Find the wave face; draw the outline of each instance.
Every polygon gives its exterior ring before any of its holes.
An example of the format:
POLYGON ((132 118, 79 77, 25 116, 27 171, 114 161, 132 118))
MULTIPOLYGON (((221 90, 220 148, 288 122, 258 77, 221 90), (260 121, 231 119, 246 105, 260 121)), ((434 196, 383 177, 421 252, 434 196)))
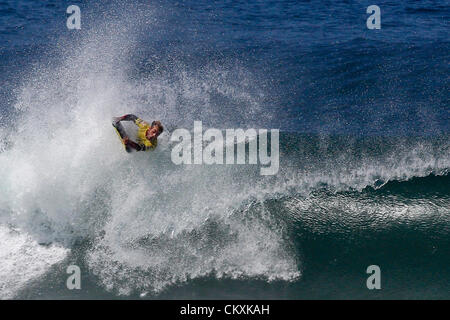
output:
MULTIPOLYGON (((11 90, 4 92, 0 125, 0 258, 0 298, 76 297, 56 283, 64 283, 66 266, 73 263, 83 268, 83 286, 91 289, 81 297, 197 297, 316 298, 369 297, 360 282, 368 265, 377 264, 391 271, 391 289, 386 289, 384 297, 393 298, 448 297, 450 274, 444 268, 450 245, 450 190, 449 186, 450 146, 447 122, 440 116, 445 114, 446 85, 440 82, 440 59, 429 60, 429 76, 402 74, 410 66, 386 59, 386 68, 400 70, 394 75, 364 75, 372 66, 370 59, 386 49, 394 58, 407 54, 399 38, 391 52, 387 45, 377 49, 362 47, 360 35, 352 33, 352 39, 331 51, 328 36, 320 41, 306 41, 307 48, 292 47, 299 34, 286 33, 278 56, 264 47, 277 41, 259 40, 256 52, 248 49, 244 31, 237 31, 238 40, 228 46, 227 37, 216 43, 215 32, 195 38, 196 23, 186 17, 184 7, 190 7, 200 20, 212 22, 212 16, 194 3, 148 5, 137 1, 135 6, 96 4, 86 7, 87 15, 81 34, 57 34, 55 47, 43 49, 26 68, 8 65, 4 81, 11 90), (195 120, 202 120, 205 127, 230 128, 280 128, 280 170, 276 176, 261 176, 258 165, 173 165, 171 157, 170 131, 161 135, 158 149, 151 153, 125 154, 111 126, 110 118, 132 112, 147 120, 161 119, 168 129, 180 127, 191 129, 195 120), (359 109, 374 101, 377 89, 366 89, 379 80, 381 86, 401 88, 395 97, 388 92, 372 109, 359 109), (417 101, 407 88, 416 80, 428 84, 417 101), (329 67, 317 57, 336 63, 328 79, 322 74, 329 67), (9 80, 15 70, 20 79, 9 80), (361 50, 368 50, 368 58, 361 56, 361 50), (434 283, 434 289, 427 289, 426 283, 434 283), (171 33, 173 22, 181 21, 171 33), (95 16, 100 9, 108 14, 95 16), (315 53, 304 57, 304 50, 315 53)), ((244 12, 258 11, 261 18, 253 22, 252 38, 275 23, 263 5, 262 11, 246 7, 244 12)), ((418 48, 411 60, 423 63, 429 51, 429 33, 423 43, 415 39, 418 48)), ((234 22, 220 14, 219 23, 239 25, 248 20, 235 11, 234 22)), ((278 8, 281 17, 290 16, 301 8, 278 8)), ((31 58, 27 55, 18 58, 5 49, 6 61, 31 58)), ((437 56, 446 52, 446 42, 438 42, 437 56)), ((218 4, 217 13, 235 10, 218 4)), ((439 24, 431 30, 439 40, 439 24)), ((424 15, 428 11, 410 7, 424 15)))

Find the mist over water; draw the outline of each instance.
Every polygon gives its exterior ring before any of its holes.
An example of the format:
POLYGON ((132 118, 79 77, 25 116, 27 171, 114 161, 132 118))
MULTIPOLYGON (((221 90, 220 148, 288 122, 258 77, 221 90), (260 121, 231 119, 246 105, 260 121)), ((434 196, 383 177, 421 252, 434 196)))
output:
MULTIPOLYGON (((323 87, 325 78, 317 79, 319 88, 306 93, 296 81, 286 82, 291 75, 306 88, 313 86, 302 71, 311 56, 295 65, 283 47, 279 56, 269 62, 264 59, 274 51, 263 52, 264 45, 255 40, 259 53, 239 51, 241 38, 234 53, 221 49, 224 44, 207 36, 197 35, 198 47, 188 49, 202 16, 212 17, 207 10, 198 12, 197 20, 184 20, 184 6, 196 6, 184 1, 181 6, 157 4, 154 8, 140 2, 133 6, 107 4, 101 16, 94 15, 102 5, 88 5, 86 24, 77 36, 57 35, 55 45, 24 70, 20 69, 20 79, 1 106, 0 131, 0 257, 0 298, 36 298, 36 292, 44 291, 43 297, 51 297, 62 291, 65 298, 74 297, 54 283, 64 283, 66 265, 77 262, 87 274, 86 286, 94 288, 99 297, 136 297, 141 294, 151 297, 192 297, 192 293, 183 292, 183 286, 205 298, 221 281, 252 282, 249 297, 271 297, 271 293, 255 293, 265 285, 288 286, 287 291, 279 291, 287 298, 306 297, 309 286, 323 289, 324 294, 310 297, 338 298, 329 295, 323 273, 333 277, 354 254, 363 271, 370 264, 392 261, 397 252, 386 239, 409 238, 411 243, 421 243, 419 263, 429 258, 431 269, 439 266, 448 252, 450 205, 448 172, 450 156, 447 122, 438 119, 445 111, 445 82, 424 90, 423 94, 437 93, 431 107, 411 107, 411 124, 403 113, 396 113, 410 97, 406 92, 389 101, 391 115, 381 112, 380 104, 361 113, 374 121, 369 126, 351 127, 360 117, 352 112, 361 99, 352 105, 349 96, 363 97, 365 83, 373 80, 372 75, 357 85, 350 76, 344 82, 348 88, 335 86, 341 79, 339 75, 323 87), (191 129, 195 120, 203 120, 204 127, 231 128, 281 128, 280 172, 274 176, 261 176, 259 165, 174 165, 171 160, 170 131, 177 127, 191 129), (150 153, 125 153, 111 125, 110 118, 131 112, 148 121, 160 119, 168 130, 160 136, 158 148, 150 153), (363 253, 371 241, 380 244, 373 262, 363 253), (308 109, 308 99, 329 99, 330 104, 308 109), (180 25, 193 28, 182 33, 172 22, 181 16, 180 25), (428 130, 415 133, 404 128, 421 128, 425 122, 429 120, 428 130), (401 124, 396 129, 382 126, 390 119, 401 124), (285 63, 282 76, 275 66, 284 59, 285 63), (316 90, 323 90, 324 98, 318 97, 316 90), (195 281, 207 281, 204 288, 195 281), (338 97, 344 111, 337 108, 338 97)), ((400 291, 405 279, 400 279, 386 296, 415 297, 412 293, 400 291)), ((414 251, 405 241, 406 259, 397 263, 398 271, 409 264, 414 251)), ((343 286, 342 290, 352 297, 366 297, 360 291, 343 286)), ((442 284, 432 297, 446 297, 446 285, 442 284)), ((312 70, 325 70, 327 62, 310 66, 312 70)), ((436 82, 438 65, 432 65, 431 78, 436 82)), ((356 265, 342 271, 350 277, 356 265)), ((238 284, 230 296, 241 294, 238 284)), ((282 39, 291 45, 292 33, 282 39)), ((414 284, 420 292, 420 278, 414 284)), ((450 279, 445 270, 440 277, 450 279)), ((350 285, 358 281, 358 277, 349 280, 350 285)))
POLYGON ((169 284, 215 272, 218 277, 261 276, 270 279, 293 279, 299 275, 295 261, 285 250, 280 234, 263 221, 246 224, 233 213, 249 196, 244 189, 251 189, 251 183, 246 184, 239 174, 244 170, 229 168, 177 167, 171 163, 167 136, 162 136, 159 150, 150 154, 125 154, 111 127, 110 118, 125 113, 134 113, 145 119, 163 119, 170 125, 170 120, 181 117, 192 122, 201 112, 203 119, 219 117, 218 106, 208 102, 212 91, 239 105, 242 110, 236 110, 234 117, 251 114, 251 108, 257 108, 257 99, 227 80, 222 72, 237 72, 246 75, 238 69, 224 71, 213 66, 204 68, 201 78, 180 68, 176 78, 155 77, 142 80, 130 79, 126 74, 128 66, 123 54, 132 49, 134 28, 128 30, 89 33, 76 47, 62 47, 63 60, 47 66, 36 66, 32 76, 21 86, 14 107, 18 114, 11 138, 15 142, 0 155, 3 196, 1 202, 3 220, 31 235, 40 243, 71 248, 84 238, 93 238, 93 246, 86 251, 86 263, 94 274, 98 274, 104 287, 123 293, 138 289, 160 290, 169 284), (184 104, 181 108, 174 102, 183 98, 184 104), (14 139, 26 135, 26 139, 14 139))

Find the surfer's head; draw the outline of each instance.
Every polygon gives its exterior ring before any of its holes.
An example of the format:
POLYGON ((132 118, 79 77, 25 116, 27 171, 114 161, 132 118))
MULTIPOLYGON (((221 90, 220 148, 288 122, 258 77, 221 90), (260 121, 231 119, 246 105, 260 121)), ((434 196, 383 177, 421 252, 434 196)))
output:
POLYGON ((153 121, 150 128, 146 133, 146 136, 149 140, 157 137, 162 133, 164 129, 160 121, 153 121))

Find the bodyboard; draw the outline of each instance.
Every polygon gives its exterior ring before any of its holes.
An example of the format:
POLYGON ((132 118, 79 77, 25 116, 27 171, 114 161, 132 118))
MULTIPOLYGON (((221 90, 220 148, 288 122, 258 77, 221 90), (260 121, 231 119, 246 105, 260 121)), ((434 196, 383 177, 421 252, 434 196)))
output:
POLYGON ((126 151, 126 152, 130 153, 132 151, 131 148, 124 144, 123 140, 126 136, 127 137, 126 133, 122 125, 118 122, 113 122, 112 124, 118 136, 126 151))

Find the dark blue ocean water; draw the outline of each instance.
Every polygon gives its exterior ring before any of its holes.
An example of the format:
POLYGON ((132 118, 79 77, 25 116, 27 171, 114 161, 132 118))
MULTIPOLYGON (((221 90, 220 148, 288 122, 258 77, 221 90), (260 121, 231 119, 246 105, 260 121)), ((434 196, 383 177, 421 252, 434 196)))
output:
MULTIPOLYGON (((24 266, 14 280, 0 280, 0 298, 102 298, 106 297, 195 298, 449 298, 450 210, 450 183, 448 175, 450 156, 450 78, 450 1, 202 1, 55 1, 8 0, 0 2, 0 151, 1 176, 0 225, 28 235, 27 240, 2 229, 0 235, 14 252, 9 262, 24 266), (105 123, 115 114, 137 112, 145 118, 160 118, 168 128, 192 128, 193 120, 201 120, 205 126, 221 128, 279 128, 282 133, 280 174, 267 181, 247 171, 226 172, 204 169, 181 171, 169 167, 162 151, 150 165, 140 157, 138 162, 124 162, 107 149, 102 153, 97 146, 117 142, 105 123), (85 290, 74 292, 64 288, 65 268, 68 263, 78 263, 86 275, 85 290), (372 264, 380 265, 384 278, 382 291, 370 291, 365 287, 366 267, 372 264), (148 172, 147 181, 127 178, 120 188, 106 178, 118 172, 148 172), (68 30, 66 24, 68 5, 78 5, 81 10, 81 30, 68 30), (367 6, 374 4, 381 8, 381 30, 366 28, 367 6), (142 207, 129 204, 124 207, 116 200, 119 194, 135 194, 142 207), (148 194, 152 179, 167 187, 148 194), (29 265, 32 260, 41 261, 38 269, 29 265)), ((0 272, 10 273, 6 262, 0 272)))

